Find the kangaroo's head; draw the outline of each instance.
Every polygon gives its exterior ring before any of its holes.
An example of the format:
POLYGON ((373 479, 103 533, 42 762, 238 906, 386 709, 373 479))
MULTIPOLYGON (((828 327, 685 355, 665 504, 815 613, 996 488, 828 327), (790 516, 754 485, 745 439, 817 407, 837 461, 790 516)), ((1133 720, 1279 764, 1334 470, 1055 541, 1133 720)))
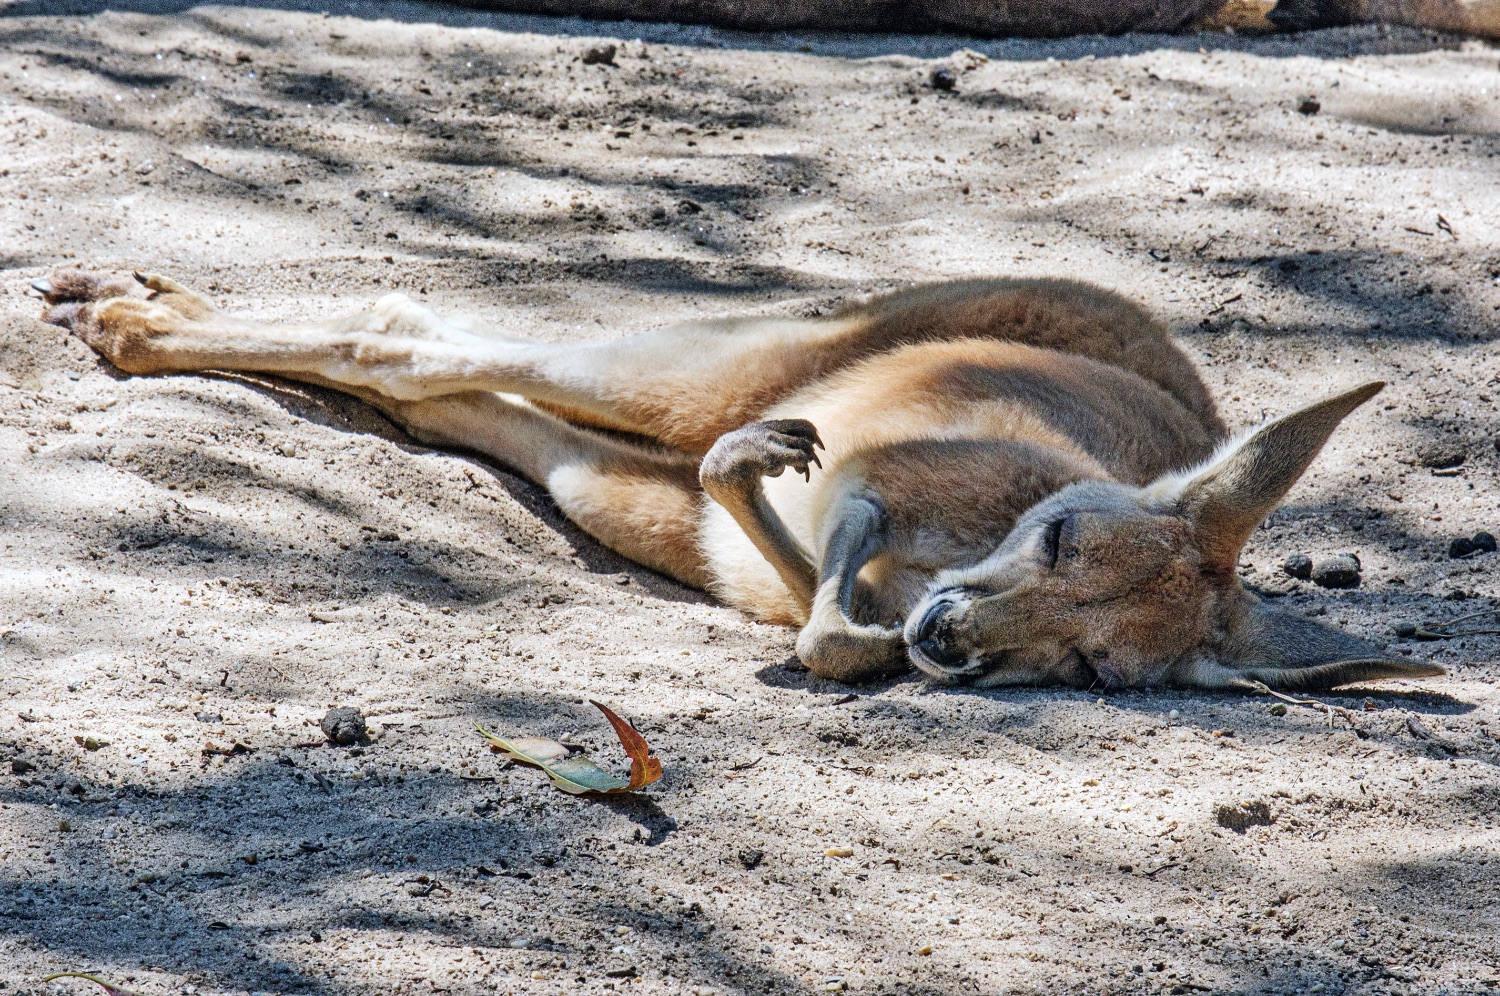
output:
POLYGON ((1223 447, 1205 465, 1138 487, 1097 480, 1070 485, 1027 510, 995 552, 979 563, 942 572, 907 621, 904 634, 914 664, 940 681, 983 686, 1050 683, 1102 688, 1168 684, 1221 688, 1253 686, 1256 681, 1281 689, 1324 688, 1365 679, 1441 675, 1442 668, 1389 659, 1357 638, 1266 606, 1242 588, 1236 573, 1239 549, 1306 469, 1342 418, 1385 386, 1378 381, 1304 408, 1223 447))

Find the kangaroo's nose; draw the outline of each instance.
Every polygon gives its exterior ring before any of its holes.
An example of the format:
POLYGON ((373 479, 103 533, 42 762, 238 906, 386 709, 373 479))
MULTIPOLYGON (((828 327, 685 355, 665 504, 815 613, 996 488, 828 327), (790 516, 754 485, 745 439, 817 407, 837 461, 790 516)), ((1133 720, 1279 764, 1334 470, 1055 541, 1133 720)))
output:
POLYGON ((952 646, 952 632, 951 621, 948 617, 953 606, 950 602, 941 600, 933 603, 924 613, 915 630, 914 647, 925 657, 937 666, 956 670, 967 662, 967 655, 952 646))

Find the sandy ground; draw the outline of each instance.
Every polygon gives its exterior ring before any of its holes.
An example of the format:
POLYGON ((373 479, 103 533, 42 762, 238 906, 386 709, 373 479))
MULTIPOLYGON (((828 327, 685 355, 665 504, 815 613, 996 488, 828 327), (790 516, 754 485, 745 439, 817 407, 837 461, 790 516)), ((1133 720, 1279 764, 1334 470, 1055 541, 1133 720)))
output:
POLYGON ((1500 989, 1500 639, 1417 643, 1392 636, 1398 622, 1451 618, 1497 606, 1497 556, 1449 560, 1448 540, 1497 526, 1500 53, 1479 43, 1369 28, 1260 40, 1220 35, 980 43, 955 39, 754 37, 696 29, 496 17, 412 6, 331 3, 329 12, 151 4, 131 13, 47 0, 0 5, 0 627, 0 993, 83 992, 83 982, 40 983, 47 971, 91 968, 143 993, 913 993, 1474 993, 1500 989), (538 490, 485 463, 412 445, 359 403, 260 377, 122 378, 36 316, 28 281, 67 264, 165 270, 260 318, 306 318, 354 308, 394 288, 514 334, 563 339, 622 336, 684 316, 808 312, 911 281, 989 273, 1082 275, 1136 296, 1169 320, 1238 426, 1365 378, 1393 385, 1350 421, 1245 555, 1244 576, 1287 604, 1453 670, 1447 679, 1331 695, 1343 716, 1251 698, 1180 693, 950 692, 911 679, 855 690, 812 679, 795 664, 791 637, 631 565, 569 527, 538 490), (665 761, 666 778, 636 799, 577 800, 497 761, 471 727, 575 738, 618 767, 618 751, 589 697, 635 719, 665 761), (1361 556, 1362 588, 1328 592, 1286 579, 1276 565, 1296 550, 1361 556), (333 704, 362 706, 375 736, 367 748, 318 747, 317 719, 333 704), (622 42, 614 67, 576 61, 593 36, 622 42), (960 72, 954 94, 925 86, 936 57, 960 72), (1433 473, 1433 446, 1464 455, 1456 472, 1433 473))

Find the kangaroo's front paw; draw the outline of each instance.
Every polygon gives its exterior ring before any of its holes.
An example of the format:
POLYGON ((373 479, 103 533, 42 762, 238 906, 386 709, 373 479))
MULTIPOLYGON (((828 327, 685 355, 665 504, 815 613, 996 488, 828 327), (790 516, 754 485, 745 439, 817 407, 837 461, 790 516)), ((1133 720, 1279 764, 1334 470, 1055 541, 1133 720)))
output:
POLYGON ((151 373, 173 368, 160 339, 215 310, 209 301, 162 276, 136 274, 133 281, 87 271, 63 270, 33 282, 31 288, 44 301, 42 320, 69 330, 119 368, 130 373, 151 373))
POLYGON ((720 437, 705 457, 700 468, 700 478, 705 484, 739 482, 763 476, 776 477, 789 467, 802 474, 810 481, 810 466, 822 466, 815 450, 823 445, 812 422, 801 419, 780 419, 753 423, 720 437))

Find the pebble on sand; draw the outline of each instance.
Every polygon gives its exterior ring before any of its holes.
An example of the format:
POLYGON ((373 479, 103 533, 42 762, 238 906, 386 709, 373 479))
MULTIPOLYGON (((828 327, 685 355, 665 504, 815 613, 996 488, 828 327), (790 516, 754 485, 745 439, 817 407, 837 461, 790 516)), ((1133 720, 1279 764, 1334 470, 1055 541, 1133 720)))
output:
POLYGON ((580 58, 584 65, 602 64, 607 65, 613 65, 617 50, 616 44, 608 43, 591 45, 580 58))
POLYGON ((1467 455, 1463 445, 1450 441, 1441 441, 1424 446, 1416 455, 1421 466, 1436 470, 1458 467, 1465 463, 1467 455))
POLYGON ((1471 537, 1457 537, 1450 542, 1448 549, 1448 556, 1453 559, 1459 559, 1478 553, 1491 553, 1496 551, 1497 545, 1495 537, 1486 531, 1479 531, 1471 537))
POLYGON ((1324 588, 1343 589, 1359 587, 1361 566, 1357 557, 1352 554, 1339 554, 1316 563, 1311 570, 1311 581, 1324 588))
POLYGON ((366 721, 361 710, 355 707, 337 707, 329 709, 320 722, 321 729, 330 742, 340 746, 361 745, 369 743, 366 721))
POLYGON ((1217 824, 1238 833, 1243 833, 1252 826, 1271 825, 1275 820, 1268 804, 1263 800, 1252 800, 1235 803, 1222 803, 1214 806, 1214 817, 1217 824))

